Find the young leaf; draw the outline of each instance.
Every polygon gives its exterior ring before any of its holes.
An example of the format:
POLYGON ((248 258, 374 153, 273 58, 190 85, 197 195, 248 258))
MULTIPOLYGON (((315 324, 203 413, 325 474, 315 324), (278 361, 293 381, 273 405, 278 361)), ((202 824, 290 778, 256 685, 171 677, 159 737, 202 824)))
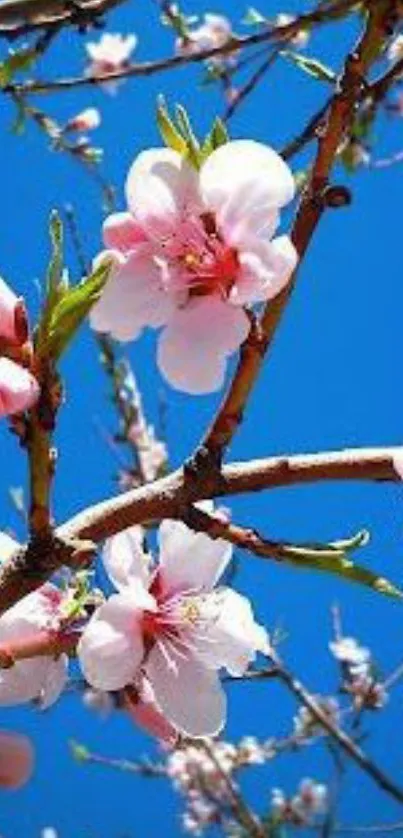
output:
POLYGON ((176 122, 180 132, 186 143, 186 155, 189 161, 195 168, 199 169, 202 161, 200 150, 200 145, 194 133, 187 113, 184 107, 180 105, 176 105, 176 122))
POLYGON ((353 550, 367 543, 369 537, 367 531, 361 531, 350 539, 341 540, 324 545, 315 544, 289 545, 284 545, 284 560, 295 566, 313 569, 337 575, 344 579, 358 583, 379 593, 399 599, 403 599, 403 591, 401 590, 382 575, 354 563, 348 554, 353 550))
POLYGON ((249 7, 247 10, 245 15, 241 22, 245 25, 258 25, 267 24, 268 20, 259 10, 254 7, 249 7))
POLYGON ((332 83, 336 81, 337 77, 336 73, 331 69, 318 60, 316 59, 301 55, 300 53, 289 50, 282 50, 281 55, 289 59, 300 69, 309 75, 321 81, 332 83))
POLYGON ((220 118, 217 117, 214 122, 211 130, 205 139, 201 149, 201 155, 203 162, 216 149, 229 141, 229 136, 225 125, 220 118))
POLYGON ((160 134, 166 146, 176 151, 183 156, 186 156, 187 152, 187 143, 178 130, 170 117, 163 97, 160 96, 157 107, 157 123, 160 134))
POLYGON ((110 261, 105 261, 89 276, 77 285, 67 290, 52 312, 46 342, 46 350, 49 356, 55 360, 59 358, 94 304, 98 299, 108 278, 111 267, 110 261))

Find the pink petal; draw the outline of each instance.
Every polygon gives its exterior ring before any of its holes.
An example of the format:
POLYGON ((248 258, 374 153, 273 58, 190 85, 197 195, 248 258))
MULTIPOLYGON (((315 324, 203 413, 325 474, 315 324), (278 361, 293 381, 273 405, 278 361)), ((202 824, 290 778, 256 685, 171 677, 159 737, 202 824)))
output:
POLYGON ((201 605, 201 618, 204 624, 204 637, 197 641, 197 654, 207 666, 218 669, 224 666, 233 676, 241 676, 255 658, 257 652, 269 654, 269 640, 266 630, 255 621, 253 613, 249 600, 229 588, 221 588, 206 596, 201 605))
POLYGON ((140 243, 146 241, 146 236, 142 229, 129 212, 120 212, 109 215, 103 224, 103 236, 106 247, 115 250, 125 253, 131 251, 140 243))
POLYGON ((166 520, 161 523, 159 530, 160 562, 160 573, 163 592, 164 597, 180 591, 210 591, 224 572, 232 556, 232 545, 222 539, 212 539, 204 533, 195 533, 180 521, 166 520))
POLYGON ((154 691, 156 700, 164 716, 183 734, 194 737, 214 736, 224 727, 226 715, 226 698, 216 673, 194 660, 185 658, 169 649, 169 662, 157 644, 151 651, 145 665, 145 669, 154 691))
POLYGON ((192 299, 185 307, 176 311, 159 339, 157 354, 157 362, 162 373, 172 386, 189 393, 198 394, 211 392, 220 388, 224 381, 227 357, 235 351, 245 339, 249 331, 249 320, 243 311, 214 296, 192 299))
POLYGON ((108 691, 121 689, 132 681, 141 663, 144 653, 141 625, 142 609, 137 607, 131 596, 124 594, 117 594, 110 597, 95 613, 87 624, 78 644, 77 653, 84 676, 89 683, 97 689, 108 691))
POLYGON ((239 254, 239 259, 241 267, 238 278, 230 293, 230 301, 237 305, 245 305, 267 300, 276 296, 288 282, 297 263, 297 253, 289 237, 281 236, 268 243, 261 241, 249 242, 250 250, 239 254))
POLYGON ((5 357, 0 357, 0 416, 11 415, 22 412, 32 407, 38 398, 39 394, 39 388, 37 380, 24 368, 5 357))
POLYGON ((137 157, 129 171, 126 183, 126 195, 128 206, 135 218, 148 235, 159 239, 164 235, 169 235, 175 232, 175 228, 185 213, 188 214, 191 209, 200 205, 197 186, 198 182, 197 173, 180 154, 168 148, 162 149, 151 149, 143 152, 137 157))
POLYGON ((243 207, 249 190, 252 195, 257 191, 259 201, 264 207, 280 208, 292 200, 295 190, 294 179, 288 166, 276 152, 268 146, 249 140, 238 140, 227 143, 215 150, 207 159, 200 171, 200 191, 207 207, 220 213, 229 201, 235 202, 238 198, 243 207))
POLYGON ((177 731, 161 713, 155 701, 153 690, 147 680, 143 678, 141 694, 135 700, 130 690, 125 690, 124 695, 125 703, 125 707, 135 723, 152 736, 168 744, 173 745, 177 739, 177 731))
POLYGON ((149 580, 149 555, 143 550, 144 530, 139 526, 134 526, 106 540, 103 553, 103 561, 109 577, 116 588, 120 590, 130 585, 132 579, 137 578, 147 589, 149 580))
POLYGON ((90 320, 92 327, 98 331, 111 333, 118 340, 127 341, 136 338, 145 326, 159 326, 167 322, 174 308, 174 303, 162 286, 160 269, 152 259, 148 247, 144 246, 135 252, 131 253, 121 266, 117 268, 108 281, 101 297, 91 311, 90 320))
POLYGON ((28 737, 17 734, 0 731, 0 786, 5 788, 16 789, 24 785, 32 775, 34 763, 34 751, 31 741, 28 737))

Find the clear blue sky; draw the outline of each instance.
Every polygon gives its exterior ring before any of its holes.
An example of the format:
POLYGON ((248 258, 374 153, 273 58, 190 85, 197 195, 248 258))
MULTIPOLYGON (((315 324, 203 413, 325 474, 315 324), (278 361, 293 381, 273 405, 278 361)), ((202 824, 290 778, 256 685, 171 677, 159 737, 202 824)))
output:
MULTIPOLYGON (((256 388, 244 424, 230 452, 233 459, 330 448, 403 443, 403 399, 400 370, 402 353, 403 261, 401 221, 402 167, 361 171, 352 179, 341 170, 338 179, 353 188, 352 206, 326 214, 305 262, 298 286, 281 327, 271 359, 256 388)), ((37 838, 45 825, 54 825, 61 838, 169 838, 179 833, 178 804, 174 794, 159 781, 146 781, 96 766, 80 766, 71 759, 66 741, 71 737, 108 756, 133 758, 157 753, 154 744, 120 715, 103 724, 70 695, 43 716, 28 708, 1 711, 1 726, 28 732, 37 744, 37 773, 22 793, 0 795, 0 834, 5 838, 37 838)), ((331 630, 330 607, 336 600, 341 606, 345 629, 372 648, 385 674, 403 659, 402 605, 312 572, 297 572, 242 554, 236 588, 252 597, 258 618, 272 628, 280 625, 288 635, 281 649, 313 690, 334 691, 337 672, 327 650, 331 630)), ((99 250, 102 212, 96 187, 74 163, 46 150, 43 136, 31 126, 22 139, 11 135, 12 107, 4 101, 1 115, 2 157, 0 164, 3 206, 0 234, 0 273, 28 298, 32 317, 38 306, 38 282, 43 279, 48 251, 47 219, 50 208, 73 202, 89 257, 99 250)), ((332 484, 278 490, 231 502, 236 521, 257 527, 269 537, 299 540, 333 540, 368 526, 373 539, 360 558, 402 584, 403 534, 403 487, 390 485, 332 484)), ((87 504, 112 494, 117 463, 100 436, 99 426, 114 431, 115 419, 90 330, 86 326, 63 362, 68 401, 60 416, 57 440, 60 455, 56 483, 55 511, 58 522, 87 504)), ((115 99, 90 88, 37 100, 61 121, 89 104, 101 109, 103 122, 95 137, 105 149, 105 171, 118 188, 118 205, 122 208, 122 188, 129 163, 142 148, 159 143, 153 119, 156 94, 184 103, 201 133, 223 106, 214 88, 198 88, 201 68, 190 68, 146 80, 132 79, 115 99)), ((295 133, 327 94, 323 85, 302 75, 295 67, 281 62, 235 118, 231 127, 233 137, 252 137, 278 147, 295 133)), ((168 403, 167 425, 172 464, 177 464, 192 451, 219 398, 193 398, 177 394, 162 383, 155 366, 153 334, 131 347, 130 354, 143 391, 149 417, 156 421, 161 392, 168 403)), ((288 732, 294 704, 279 686, 269 683, 250 686, 231 684, 227 735, 236 738, 246 732, 268 737, 288 732)), ((327 780, 330 765, 319 746, 256 771, 247 784, 252 798, 262 809, 268 804, 270 787, 279 785, 291 792, 302 775, 327 780)), ((131 1, 110 16, 108 30, 139 33, 138 59, 170 53, 172 34, 159 28, 152 0, 131 1)), ((403 784, 403 685, 394 691, 387 712, 374 718, 368 747, 403 784)), ((348 771, 342 821, 367 823, 402 817, 402 812, 355 770, 348 771)), ((24 536, 8 497, 8 487, 25 484, 25 463, 3 423, 0 433, 0 524, 24 536)), ((85 39, 69 33, 61 38, 43 75, 74 74, 83 68, 85 39)), ((328 30, 312 40, 306 52, 323 57, 337 69, 343 49, 354 37, 354 26, 346 26, 341 35, 328 30)), ((377 127, 379 157, 400 148, 402 123, 381 119, 377 127)), ((230 14, 235 24, 245 8, 231 0, 218 0, 214 10, 230 14)), ((188 12, 213 11, 213 5, 188 0, 188 12)), ((267 13, 284 10, 280 3, 261 0, 260 9, 267 13)), ((308 9, 310 5, 289 1, 287 10, 308 9)), ((69 251, 69 263, 75 271, 74 255, 69 251)))

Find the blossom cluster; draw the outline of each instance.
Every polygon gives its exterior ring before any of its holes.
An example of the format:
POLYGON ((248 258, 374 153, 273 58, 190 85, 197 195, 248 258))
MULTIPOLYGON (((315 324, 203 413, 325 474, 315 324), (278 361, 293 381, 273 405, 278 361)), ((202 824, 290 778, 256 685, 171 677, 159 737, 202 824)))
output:
POLYGON ((352 637, 340 637, 329 644, 331 652, 340 664, 342 672, 342 689, 351 695, 354 707, 358 710, 364 708, 373 710, 382 708, 387 700, 387 692, 384 684, 376 679, 375 669, 370 650, 362 646, 352 637))
POLYGON ((276 822, 289 823, 295 826, 302 826, 311 824, 316 815, 326 811, 328 794, 326 785, 318 783, 309 778, 304 778, 300 784, 297 793, 289 799, 280 788, 276 788, 272 790, 272 814, 276 822))

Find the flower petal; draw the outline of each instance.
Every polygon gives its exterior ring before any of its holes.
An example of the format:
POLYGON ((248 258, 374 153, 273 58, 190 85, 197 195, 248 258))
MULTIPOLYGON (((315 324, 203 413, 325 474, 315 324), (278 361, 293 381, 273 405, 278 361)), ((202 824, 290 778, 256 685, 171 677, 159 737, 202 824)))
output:
POLYGON ((106 540, 103 552, 103 561, 109 577, 118 590, 129 586, 134 578, 137 578, 146 589, 149 582, 149 555, 143 550, 144 532, 142 526, 133 526, 106 540))
POLYGON ((160 337, 157 352, 157 360, 160 370, 172 386, 189 393, 198 394, 211 392, 220 388, 224 380, 227 356, 234 352, 246 338, 250 327, 249 321, 245 312, 229 304, 214 295, 191 300, 185 307, 176 311, 160 337))
POLYGON ((135 218, 150 237, 159 237, 174 233, 177 224, 185 212, 187 213, 200 204, 198 197, 198 174, 180 154, 171 149, 160 148, 144 151, 136 158, 129 171, 126 183, 126 195, 128 206, 135 218))
POLYGON ((143 246, 134 252, 119 266, 113 270, 100 299, 93 308, 90 315, 90 323, 95 330, 112 334, 118 340, 127 341, 138 337, 144 326, 159 326, 166 323, 175 307, 171 298, 162 287, 160 270, 153 260, 147 246, 143 246))
POLYGON ((230 200, 233 206, 237 203, 244 209, 249 194, 254 201, 259 198, 258 203, 267 209, 271 207, 273 209, 280 208, 292 200, 295 190, 294 179, 288 166, 276 152, 268 146, 249 140, 237 140, 222 145, 209 156, 200 171, 200 191, 206 206, 220 214, 230 200))
POLYGON ((145 241, 146 237, 141 227, 129 212, 120 212, 109 215, 106 219, 103 225, 103 234, 104 242, 107 248, 125 253, 131 251, 139 244, 145 241))
POLYGON ((161 651, 160 645, 155 645, 151 651, 145 666, 146 671, 154 691, 156 700, 163 715, 183 734, 194 737, 212 736, 220 732, 225 723, 226 713, 226 698, 217 675, 214 671, 209 670, 195 660, 185 658, 169 649, 169 658, 161 651))
POLYGON ((12 538, 5 532, 0 532, 0 563, 8 559, 16 549, 20 546, 19 543, 12 538))
POLYGON ((232 676, 241 676, 255 658, 256 652, 269 653, 269 640, 266 630, 255 622, 252 609, 249 600, 229 588, 222 588, 205 597, 201 604, 201 618, 205 626, 204 631, 205 638, 197 641, 197 653, 206 665, 215 668, 225 667, 232 676))
POLYGON ((257 240, 250 247, 250 251, 238 254, 241 268, 236 283, 231 290, 230 297, 231 302, 238 305, 250 304, 270 299, 276 296, 288 282, 297 262, 297 253, 289 237, 281 236, 268 243, 257 240))
POLYGON ((129 590, 127 593, 114 595, 96 611, 86 626, 78 644, 77 653, 85 678, 95 688, 107 691, 121 689, 132 681, 141 663, 144 653, 141 626, 142 608, 143 604, 140 600, 138 608, 129 590))
POLYGON ((39 699, 40 709, 45 710, 54 704, 61 694, 67 680, 68 674, 68 655, 62 654, 56 660, 49 658, 47 669, 45 673, 39 699))
POLYGON ((0 357, 0 416, 11 415, 25 411, 35 403, 39 395, 39 386, 37 381, 30 372, 13 361, 6 357, 0 357))
POLYGON ((204 533, 197 533, 188 528, 182 521, 164 520, 160 526, 159 531, 160 559, 160 573, 163 595, 172 595, 180 591, 210 591, 222 575, 232 557, 232 545, 222 539, 212 539, 204 533))
POLYGON ((155 701, 154 692, 150 684, 144 677, 141 682, 140 694, 134 697, 133 690, 129 688, 124 691, 124 701, 126 709, 136 724, 152 736, 167 744, 174 745, 177 738, 177 731, 163 715, 160 711, 155 701))

